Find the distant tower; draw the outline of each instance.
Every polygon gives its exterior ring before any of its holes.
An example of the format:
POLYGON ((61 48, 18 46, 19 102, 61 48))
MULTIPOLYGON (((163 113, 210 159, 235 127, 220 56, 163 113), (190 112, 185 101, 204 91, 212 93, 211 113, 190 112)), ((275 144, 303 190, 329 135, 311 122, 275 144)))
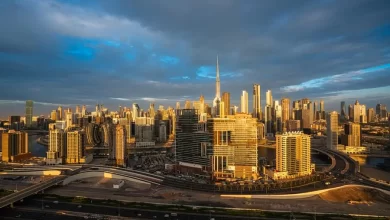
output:
POLYGON ((213 101, 213 110, 214 108, 213 116, 219 115, 219 112, 216 111, 219 109, 219 104, 221 100, 220 86, 220 82, 219 65, 218 56, 217 56, 216 73, 216 92, 215 97, 213 101))
POLYGON ((258 84, 254 84, 253 87, 253 117, 258 118, 256 119, 260 120, 262 119, 261 106, 261 100, 260 85, 258 84))
POLYGON ((340 115, 343 120, 346 119, 346 106, 345 101, 341 101, 341 108, 340 115))
POLYGON ((180 102, 176 102, 176 109, 180 109, 180 102))
POLYGON ((28 100, 27 99, 25 108, 26 112, 26 127, 31 127, 32 125, 33 108, 33 102, 32 100, 28 100))
POLYGON ((230 115, 230 93, 228 92, 223 92, 222 96, 222 100, 224 104, 224 107, 223 112, 224 110, 224 115, 230 115))
POLYGON ((62 108, 60 105, 57 110, 57 114, 58 116, 57 120, 63 120, 63 113, 62 108))
POLYGON ((241 113, 244 113, 248 114, 249 110, 248 107, 248 93, 244 90, 242 91, 241 100, 241 113))
POLYGON ((268 106, 272 106, 273 102, 272 97, 272 91, 270 90, 269 89, 266 93, 266 105, 268 106))
POLYGON ((324 101, 322 100, 320 100, 320 110, 321 112, 325 111, 324 106, 324 101))

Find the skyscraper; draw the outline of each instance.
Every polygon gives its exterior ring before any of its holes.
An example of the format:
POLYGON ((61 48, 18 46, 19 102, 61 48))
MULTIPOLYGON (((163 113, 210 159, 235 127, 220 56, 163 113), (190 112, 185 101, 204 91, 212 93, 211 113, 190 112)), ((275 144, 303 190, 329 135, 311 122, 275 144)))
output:
POLYGON ((230 93, 228 92, 223 92, 222 95, 222 101, 224 104, 224 110, 223 108, 224 114, 225 116, 230 115, 230 93))
POLYGON ((341 136, 341 143, 346 146, 361 146, 361 128, 359 123, 351 123, 351 122, 349 123, 344 125, 344 130, 345 134, 341 136))
POLYGON ((180 102, 176 102, 176 109, 180 109, 180 102))
POLYGON ((311 146, 310 135, 307 135, 300 132, 289 132, 281 135, 276 135, 276 170, 279 172, 287 172, 287 175, 293 177, 298 176, 309 175, 312 173, 311 164, 311 146))
POLYGON ((132 105, 133 111, 132 117, 133 117, 132 119, 134 123, 136 120, 136 118, 140 116, 140 108, 138 104, 137 103, 133 103, 132 105))
POLYGON ((228 116, 225 118, 213 118, 208 121, 207 126, 207 130, 213 138, 212 145, 212 158, 211 156, 213 176, 217 178, 246 178, 257 177, 258 164, 257 129, 257 119, 247 114, 240 114, 240 113, 233 116, 228 116))
POLYGON ((205 127, 205 123, 200 123, 199 118, 198 111, 194 109, 182 109, 176 111, 176 137, 175 143, 176 160, 181 169, 190 170, 196 170, 201 172, 207 168, 210 168, 211 162, 209 156, 213 152, 207 148, 210 146, 211 140, 210 134, 207 133, 205 127))
POLYGON ((281 100, 282 112, 282 122, 284 123, 288 120, 290 119, 290 99, 286 98, 282 98, 281 100))
POLYGON ((47 158, 46 163, 49 164, 60 164, 65 163, 66 153, 66 148, 67 144, 66 140, 67 140, 66 136, 66 132, 63 131, 65 130, 59 129, 54 129, 49 131, 49 144, 47 154, 47 158))
POLYGON ((69 164, 76 163, 85 163, 85 133, 82 131, 74 130, 76 131, 69 131, 66 133, 67 135, 66 160, 66 163, 71 163, 69 164))
POLYGON ((367 111, 367 121, 370 122, 374 122, 374 117, 375 119, 374 115, 375 116, 374 108, 369 108, 367 111))
POLYGON ((320 100, 320 112, 324 112, 325 111, 324 106, 324 101, 322 100, 320 100))
POLYGON ((249 113, 248 104, 248 93, 244 90, 242 91, 241 100, 241 113, 245 113, 247 114, 249 113))
POLYGON ((115 133, 115 154, 116 164, 119 166, 125 166, 126 148, 126 138, 127 140, 126 134, 127 134, 125 126, 119 124, 116 126, 115 133))
POLYGON ((261 101, 261 96, 260 85, 258 84, 254 84, 253 87, 253 117, 258 118, 256 119, 261 120, 262 118, 261 101))
POLYGON ((63 120, 63 111, 61 110, 63 110, 61 106, 59 106, 57 110, 57 117, 58 115, 57 120, 63 120))
POLYGON ((267 90, 266 95, 266 104, 267 106, 271 106, 271 108, 273 103, 272 96, 272 91, 271 90, 267 90))
POLYGON ((353 107, 353 122, 358 123, 360 122, 361 108, 361 107, 358 101, 356 99, 355 105, 353 107))
POLYGON ((32 100, 28 100, 27 99, 25 108, 26 112, 26 127, 31 127, 32 125, 33 109, 33 102, 32 100))
POLYGON ((338 113, 335 111, 331 111, 333 112, 328 113, 326 118, 327 126, 327 148, 333 150, 337 150, 338 140, 338 113))
POLYGON ((341 117, 343 120, 346 119, 346 106, 345 101, 342 101, 341 104, 341 109, 340 113, 341 117))
POLYGON ((217 56, 216 73, 216 92, 215 97, 213 101, 213 116, 219 115, 221 110, 219 109, 221 100, 220 86, 220 82, 219 65, 218 56, 217 56))

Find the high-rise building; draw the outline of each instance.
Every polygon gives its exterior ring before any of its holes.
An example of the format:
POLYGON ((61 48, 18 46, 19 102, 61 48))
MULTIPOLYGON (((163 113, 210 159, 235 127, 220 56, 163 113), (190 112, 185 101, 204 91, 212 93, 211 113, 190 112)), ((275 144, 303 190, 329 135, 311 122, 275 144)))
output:
POLYGON ((231 111, 232 109, 231 113, 232 111, 231 115, 234 115, 238 113, 238 106, 234 106, 236 105, 232 106, 231 111))
POLYGON ((133 116, 132 121, 133 121, 135 122, 137 117, 141 116, 140 115, 140 108, 138 104, 137 103, 133 103, 132 105, 133 111, 132 118, 133 116))
POLYGON ((181 170, 201 173, 211 167, 211 162, 209 156, 213 155, 212 154, 212 150, 210 146, 212 139, 209 133, 207 133, 205 127, 205 123, 199 122, 198 117, 199 119, 198 111, 194 109, 183 109, 177 110, 176 119, 176 129, 175 144, 176 160, 181 170))
POLYGON ((347 117, 346 112, 347 114, 346 110, 346 106, 345 101, 342 101, 341 104, 341 109, 340 113, 341 117, 343 120, 346 119, 346 115, 347 117))
POLYGON ((51 114, 50 115, 51 120, 56 121, 60 119, 57 119, 58 111, 56 110, 52 110, 51 114))
POLYGON ((228 116, 225 118, 213 118, 208 121, 207 126, 207 131, 213 136, 212 149, 213 154, 211 159, 212 163, 212 170, 214 178, 220 179, 229 178, 257 178, 258 172, 257 131, 257 119, 248 114, 241 113, 233 116, 228 116))
POLYGON ((328 112, 326 120, 327 126, 327 148, 333 150, 337 150, 338 140, 338 117, 338 113, 335 111, 333 111, 329 113, 328 112))
POLYGON ((223 108, 224 114, 225 116, 230 115, 230 93, 228 92, 223 92, 222 95, 222 101, 224 104, 224 110, 223 108))
POLYGON ((241 100, 241 113, 245 113, 247 114, 249 113, 248 102, 248 93, 244 90, 242 91, 241 100))
POLYGON ((219 109, 221 100, 220 80, 219 66, 218 57, 217 55, 216 73, 216 92, 215 97, 213 101, 213 115, 214 117, 218 115, 219 117, 221 109, 219 109))
POLYGON ((67 137, 66 158, 66 163, 72 164, 77 163, 84 163, 86 162, 85 157, 86 156, 85 151, 85 133, 82 131, 76 130, 74 131, 69 131, 66 133, 67 137))
POLYGON ((64 130, 56 128, 49 131, 49 144, 47 154, 47 158, 46 163, 49 164, 61 164, 65 163, 66 155, 67 140, 66 136, 66 132, 64 132, 64 130))
POLYGON ((66 128, 72 127, 74 123, 73 122, 73 116, 74 116, 72 112, 68 111, 65 113, 66 128))
POLYGON ((180 109, 180 102, 176 102, 176 109, 180 109))
POLYGON ((2 161, 7 162, 15 162, 20 160, 22 155, 28 153, 28 134, 25 132, 11 130, 7 133, 0 133, 1 137, 2 161))
POLYGON ((274 114, 273 118, 275 119, 275 132, 283 132, 282 113, 282 106, 280 105, 278 100, 275 100, 274 103, 273 114, 274 114))
POLYGON ((312 174, 311 161, 311 146, 310 135, 307 135, 300 132, 290 132, 280 135, 276 135, 276 168, 277 172, 287 172, 287 175, 292 177, 308 175, 312 174))
POLYGON ((191 101, 190 100, 186 100, 185 103, 184 108, 187 109, 191 109, 191 101))
POLYGON ((356 99, 355 105, 353 107, 353 122, 358 123, 360 122, 361 108, 361 106, 357 100, 356 99))
POLYGON ((375 116, 374 108, 369 108, 367 111, 367 121, 370 122, 374 122, 375 116))
POLYGON ((125 166, 126 150, 126 141, 127 137, 126 136, 127 134, 125 126, 118 124, 115 129, 115 154, 116 164, 119 166, 125 166))
POLYGON ((271 106, 272 108, 273 100, 272 96, 272 92, 271 90, 267 90, 266 95, 266 104, 267 106, 271 106))
POLYGON ((166 122, 161 121, 159 125, 159 141, 162 142, 166 142, 167 140, 167 127, 165 123, 166 122))
POLYGON ((57 120, 63 120, 63 113, 62 108, 60 105, 57 110, 57 117, 58 115, 57 120))
POLYGON ((260 86, 259 84, 254 84, 253 87, 253 113, 252 111, 253 117, 254 117, 258 119, 258 120, 262 120, 261 100, 261 95, 260 86))
POLYGON ((33 109, 33 102, 32 100, 28 100, 27 99, 25 108, 26 112, 26 127, 31 127, 32 125, 33 109))
POLYGON ((286 98, 282 98, 281 100, 282 114, 282 122, 284 123, 288 120, 290 120, 290 99, 286 98))
POLYGON ((356 146, 360 147, 361 145, 361 128, 359 123, 349 123, 344 125, 344 130, 345 134, 341 136, 341 143, 346 146, 356 146))
POLYGON ((324 112, 325 110, 324 105, 324 101, 322 100, 320 100, 320 112, 324 112))
POLYGON ((360 108, 360 123, 367 123, 367 117, 366 112, 367 114, 366 107, 365 105, 361 105, 360 108))
POLYGON ((349 120, 353 122, 354 118, 354 116, 353 105, 349 105, 348 108, 348 112, 349 120))
POLYGON ((377 114, 379 119, 382 120, 386 120, 387 118, 387 109, 386 105, 382 104, 377 104, 376 107, 376 114, 377 114))

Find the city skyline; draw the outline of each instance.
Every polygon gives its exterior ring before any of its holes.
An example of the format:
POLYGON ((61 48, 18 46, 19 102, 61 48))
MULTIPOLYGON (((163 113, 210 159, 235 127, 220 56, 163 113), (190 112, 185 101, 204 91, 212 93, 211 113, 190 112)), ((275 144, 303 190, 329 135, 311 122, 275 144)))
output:
MULTIPOLYGON (((7 1, 0 4, 0 18, 8 23, 0 23, 0 27, 12 26, 14 31, 5 31, 0 38, 0 72, 5 80, 0 81, 0 118, 5 119, 10 115, 24 115, 25 100, 34 100, 34 115, 48 114, 60 105, 65 107, 87 104, 90 112, 98 102, 111 109, 117 109, 119 105, 128 106, 137 103, 146 110, 150 102, 174 107, 178 100, 183 107, 185 100, 197 101, 204 94, 206 103, 211 104, 215 94, 215 57, 219 57, 221 92, 230 92, 231 104, 240 106, 241 90, 251 93, 253 84, 261 85, 261 103, 265 103, 265 91, 271 90, 275 101, 287 96, 291 101, 308 97, 312 101, 325 100, 325 111, 340 110, 340 102, 345 101, 347 106, 357 100, 370 108, 379 103, 390 105, 389 91, 390 55, 389 31, 390 9, 386 1, 371 2, 365 1, 348 2, 320 1, 315 2, 285 3, 277 8, 274 3, 266 2, 259 4, 249 1, 244 5, 237 2, 217 1, 211 3, 172 1, 174 8, 146 3, 122 1, 114 3, 107 1, 41 1, 7 1), (199 11, 205 12, 206 16, 199 16, 199 11)), ((249 113, 252 107, 252 97, 249 97, 249 113)))

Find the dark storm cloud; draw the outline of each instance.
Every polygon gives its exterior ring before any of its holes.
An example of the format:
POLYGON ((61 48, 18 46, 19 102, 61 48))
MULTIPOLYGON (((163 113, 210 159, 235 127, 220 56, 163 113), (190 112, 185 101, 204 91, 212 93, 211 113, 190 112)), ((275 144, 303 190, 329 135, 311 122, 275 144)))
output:
POLYGON ((251 83, 261 83, 263 95, 267 89, 271 89, 276 99, 285 96, 295 99, 306 97, 316 99, 328 97, 330 102, 337 106, 336 100, 341 98, 351 99, 349 90, 371 89, 368 97, 362 97, 361 103, 373 97, 379 97, 383 88, 389 85, 388 70, 362 75, 360 79, 334 83, 323 83, 316 87, 319 81, 327 80, 333 76, 390 64, 390 4, 387 0, 369 1, 337 1, 331 0, 309 1, 251 1, 217 0, 209 1, 173 0, 161 2, 136 0, 88 1, 43 1, 21 0, 0 2, 0 76, 0 100, 19 100, 32 99, 40 102, 74 104, 103 102, 111 106, 120 104, 130 106, 131 102, 140 103, 145 109, 148 102, 153 100, 160 104, 174 105, 176 100, 196 99, 201 93, 211 100, 214 94, 214 79, 216 55, 220 60, 222 90, 232 93, 233 104, 237 104, 241 90, 251 91, 251 83), (10 92, 10 85, 20 89, 10 92), (330 92, 338 91, 337 99, 330 92))

